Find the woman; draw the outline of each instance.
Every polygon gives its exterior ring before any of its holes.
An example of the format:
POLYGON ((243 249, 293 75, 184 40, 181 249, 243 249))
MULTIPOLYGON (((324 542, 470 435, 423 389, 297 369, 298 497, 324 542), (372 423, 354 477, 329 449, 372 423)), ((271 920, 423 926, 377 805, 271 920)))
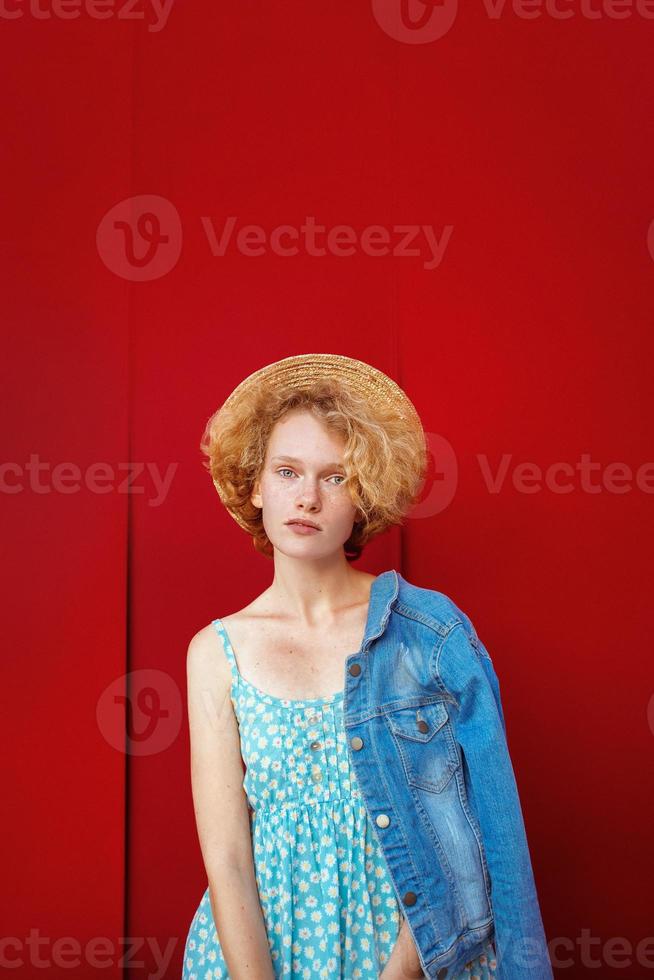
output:
POLYGON ((198 833, 209 883, 186 936, 183 977, 273 978, 287 976, 397 980, 424 976, 450 979, 551 978, 517 796, 505 742, 499 689, 488 656, 468 618, 443 595, 413 586, 392 570, 376 577, 350 567, 370 539, 404 518, 420 490, 426 467, 426 439, 412 403, 392 380, 368 364, 339 355, 309 354, 286 358, 247 377, 208 422, 201 444, 216 488, 230 514, 251 536, 255 550, 275 561, 272 585, 243 609, 213 621, 190 640, 187 665, 192 787, 198 833), (509 801, 508 819, 486 804, 489 764, 497 763, 509 801), (491 693, 469 711, 466 699, 479 680, 465 680, 450 664, 471 664, 491 693), (505 962, 497 949, 498 917, 493 915, 495 867, 505 962), (430 654, 434 637, 448 647, 442 659, 449 689, 439 675, 441 659, 430 654), (460 726, 468 759, 458 743, 455 707, 463 707, 468 720, 460 726), (533 941, 517 957, 515 939, 533 941))

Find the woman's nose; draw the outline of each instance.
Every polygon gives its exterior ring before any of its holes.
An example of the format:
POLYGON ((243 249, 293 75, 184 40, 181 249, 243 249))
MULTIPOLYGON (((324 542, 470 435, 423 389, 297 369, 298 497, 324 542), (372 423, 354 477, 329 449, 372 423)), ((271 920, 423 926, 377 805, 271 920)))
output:
POLYGON ((312 484, 305 484, 298 493, 298 502, 302 503, 306 506, 314 506, 318 504, 320 500, 318 488, 312 484))

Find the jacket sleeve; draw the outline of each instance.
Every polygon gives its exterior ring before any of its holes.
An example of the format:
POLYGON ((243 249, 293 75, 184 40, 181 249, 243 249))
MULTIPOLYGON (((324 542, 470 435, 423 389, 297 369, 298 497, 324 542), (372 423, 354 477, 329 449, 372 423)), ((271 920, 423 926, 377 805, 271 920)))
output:
POLYGON ((498 680, 491 659, 468 618, 464 615, 450 629, 437 652, 436 669, 442 683, 458 704, 452 711, 454 733, 463 755, 470 804, 479 824, 491 882, 491 904, 493 911, 495 934, 494 941, 497 963, 496 980, 549 980, 553 977, 539 905, 517 785, 506 739, 506 730, 498 680))

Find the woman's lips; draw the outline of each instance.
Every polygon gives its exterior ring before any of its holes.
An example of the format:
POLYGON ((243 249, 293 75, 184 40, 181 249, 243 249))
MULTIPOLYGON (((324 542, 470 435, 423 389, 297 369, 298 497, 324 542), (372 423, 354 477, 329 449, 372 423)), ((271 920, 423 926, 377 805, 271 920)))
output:
POLYGON ((311 534, 318 533, 320 529, 315 527, 310 526, 296 523, 291 523, 287 525, 292 531, 298 534, 311 534))

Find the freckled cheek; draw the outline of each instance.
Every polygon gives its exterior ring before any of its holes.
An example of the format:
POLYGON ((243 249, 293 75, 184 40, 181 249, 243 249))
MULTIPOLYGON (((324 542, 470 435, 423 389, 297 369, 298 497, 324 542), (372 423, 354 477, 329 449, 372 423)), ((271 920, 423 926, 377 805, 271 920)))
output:
POLYGON ((287 509, 294 496, 290 489, 285 486, 268 486, 264 491, 264 498, 267 508, 276 511, 286 508, 287 509))
POLYGON ((341 499, 333 500, 331 508, 327 507, 326 510, 331 511, 332 517, 334 521, 339 523, 342 527, 348 531, 350 530, 356 514, 356 509, 348 497, 347 500, 341 499))

